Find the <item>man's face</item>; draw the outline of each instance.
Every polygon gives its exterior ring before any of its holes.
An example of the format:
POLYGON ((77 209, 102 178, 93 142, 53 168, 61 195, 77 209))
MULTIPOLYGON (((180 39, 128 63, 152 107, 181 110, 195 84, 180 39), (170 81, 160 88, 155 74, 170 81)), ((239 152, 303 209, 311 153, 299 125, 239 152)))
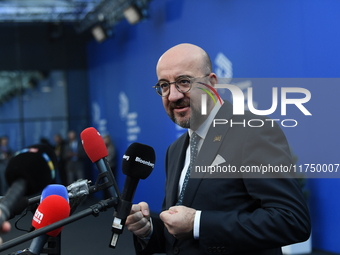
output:
MULTIPOLYGON (((170 84, 170 92, 168 96, 162 97, 163 105, 168 115, 175 123, 184 128, 191 128, 195 130, 206 119, 206 115, 201 116, 201 96, 204 92, 196 87, 200 86, 196 81, 207 82, 205 77, 191 80, 192 87, 190 91, 186 93, 182 93, 177 90, 174 84, 170 84)), ((192 55, 186 54, 177 54, 174 52, 173 54, 163 55, 158 64, 157 71, 158 81, 163 80, 169 82, 173 82, 181 77, 202 77, 206 75, 202 71, 200 59, 192 55)))
POLYGON ((76 138, 76 133, 72 131, 71 130, 68 134, 68 139, 71 140, 75 140, 76 138))

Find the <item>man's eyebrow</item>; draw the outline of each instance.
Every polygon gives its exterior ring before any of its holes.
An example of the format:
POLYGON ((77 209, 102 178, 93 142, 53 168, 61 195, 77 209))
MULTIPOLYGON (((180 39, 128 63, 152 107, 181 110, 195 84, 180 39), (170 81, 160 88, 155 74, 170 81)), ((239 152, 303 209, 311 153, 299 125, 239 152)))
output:
POLYGON ((190 78, 193 76, 189 75, 180 75, 175 79, 182 78, 190 78))

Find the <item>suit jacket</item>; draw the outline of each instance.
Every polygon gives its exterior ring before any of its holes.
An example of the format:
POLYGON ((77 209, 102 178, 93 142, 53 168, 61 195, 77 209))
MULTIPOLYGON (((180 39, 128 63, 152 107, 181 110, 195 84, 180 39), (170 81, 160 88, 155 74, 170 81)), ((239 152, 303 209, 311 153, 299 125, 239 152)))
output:
MULTIPOLYGON (((217 174, 201 173, 197 174, 194 167, 183 198, 183 205, 202 211, 200 222, 199 239, 190 238, 185 240, 177 240, 169 233, 160 219, 156 217, 152 218, 154 230, 146 248, 142 250, 135 237, 136 250, 138 254, 150 254, 160 252, 168 254, 281 254, 281 246, 303 241, 309 238, 311 229, 308 208, 297 179, 291 178, 279 174, 274 178, 263 178, 260 173, 223 173, 217 174)), ((239 171, 244 166, 264 165, 279 166, 289 166, 293 164, 289 147, 285 136, 280 128, 272 122, 264 121, 264 117, 254 115, 246 111, 245 115, 233 116, 232 111, 232 106, 229 102, 225 102, 214 119, 227 119, 229 124, 210 126, 209 130, 195 162, 195 166, 210 166, 217 158, 220 163, 220 167, 232 166, 239 171), (250 119, 262 119, 265 124, 261 127, 249 127, 248 123, 250 119)), ((163 211, 176 204, 178 193, 178 184, 184 161, 189 138, 187 133, 178 138, 168 149, 165 163, 166 175, 166 191, 163 206, 163 211)))
MULTIPOLYGON (((71 145, 71 142, 67 141, 64 145, 64 149, 62 157, 64 161, 71 161, 73 157, 74 156, 71 156, 74 152, 71 145)), ((82 161, 86 158, 86 154, 82 144, 80 140, 79 142, 77 139, 77 146, 76 157, 76 161, 82 161)))

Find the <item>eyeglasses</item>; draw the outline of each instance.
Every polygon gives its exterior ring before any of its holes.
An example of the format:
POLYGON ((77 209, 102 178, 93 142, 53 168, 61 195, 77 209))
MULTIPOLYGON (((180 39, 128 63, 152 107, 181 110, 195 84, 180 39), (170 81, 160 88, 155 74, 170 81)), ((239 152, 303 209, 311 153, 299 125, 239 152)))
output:
POLYGON ((170 82, 162 80, 160 81, 154 86, 151 88, 155 88, 157 94, 161 96, 161 97, 165 97, 169 95, 170 91, 170 85, 173 84, 174 84, 177 90, 182 93, 186 93, 189 92, 192 86, 192 80, 200 78, 204 78, 210 75, 211 74, 208 74, 202 77, 195 77, 181 76, 177 78, 174 82, 170 82))

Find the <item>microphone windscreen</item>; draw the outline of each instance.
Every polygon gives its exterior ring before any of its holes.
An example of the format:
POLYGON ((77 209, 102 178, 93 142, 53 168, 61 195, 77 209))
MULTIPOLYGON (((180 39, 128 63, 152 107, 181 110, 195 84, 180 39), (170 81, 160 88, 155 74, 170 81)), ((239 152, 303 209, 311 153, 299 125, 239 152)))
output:
POLYGON ((153 148, 147 145, 139 143, 132 143, 128 148, 125 153, 123 157, 122 166, 122 170, 125 175, 135 178, 140 179, 144 179, 148 177, 151 173, 154 167, 155 161, 155 152, 153 148))
POLYGON ((21 179, 25 180, 27 184, 26 193, 25 195, 31 195, 41 191, 45 187, 53 181, 55 177, 55 173, 57 165, 57 159, 53 149, 46 145, 40 144, 36 144, 23 149, 15 153, 15 154, 9 161, 5 171, 5 177, 8 184, 10 185, 17 180, 21 179))
POLYGON ((95 128, 91 127, 84 129, 80 134, 83 146, 86 153, 90 159, 93 163, 103 158, 108 156, 108 151, 104 141, 100 134, 95 128))
MULTIPOLYGON (((62 197, 58 195, 50 195, 43 200, 38 207, 35 212, 32 222, 32 226, 37 229, 39 229, 49 225, 66 218, 70 215, 70 207, 68 202, 62 197)), ((47 233, 48 236, 56 237, 61 231, 63 227, 54 230, 47 233)))
POLYGON ((58 195, 64 198, 69 204, 69 198, 67 189, 65 186, 58 184, 51 184, 47 186, 46 186, 42 192, 40 199, 40 203, 41 202, 47 197, 51 195, 58 195))

